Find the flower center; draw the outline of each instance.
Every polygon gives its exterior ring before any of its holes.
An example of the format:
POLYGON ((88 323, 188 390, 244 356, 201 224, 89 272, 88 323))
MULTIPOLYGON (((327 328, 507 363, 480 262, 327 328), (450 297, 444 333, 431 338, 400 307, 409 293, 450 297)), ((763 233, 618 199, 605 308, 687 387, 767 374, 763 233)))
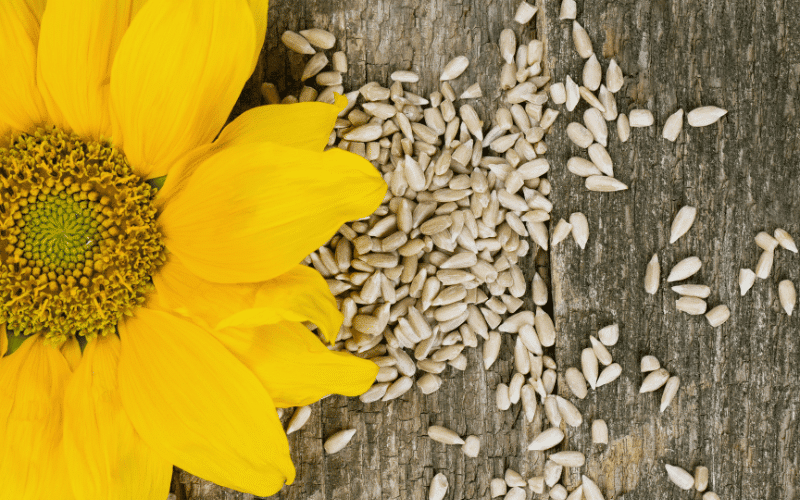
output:
POLYGON ((151 276, 166 259, 162 238, 156 226, 155 189, 134 173, 123 154, 107 143, 81 140, 78 136, 53 128, 16 136, 8 148, 0 148, 0 322, 5 322, 8 331, 18 335, 44 333, 52 345, 59 345, 71 336, 81 335, 89 338, 114 332, 118 321, 144 302, 146 293, 152 288, 151 276))

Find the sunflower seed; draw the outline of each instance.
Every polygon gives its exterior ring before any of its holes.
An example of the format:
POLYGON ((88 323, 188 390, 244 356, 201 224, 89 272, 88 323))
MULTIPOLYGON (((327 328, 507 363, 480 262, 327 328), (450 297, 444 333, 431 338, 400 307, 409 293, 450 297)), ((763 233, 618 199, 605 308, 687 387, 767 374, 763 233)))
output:
POLYGON ((390 384, 391 383, 385 382, 387 383, 379 383, 375 384, 368 390, 359 397, 360 401, 363 403, 369 403, 377 401, 381 399, 385 394, 390 384))
POLYGON ((660 408, 660 412, 664 412, 670 404, 676 395, 680 385, 680 378, 676 376, 671 376, 667 381, 664 387, 661 400, 660 408))
POLYGON ((774 253, 770 251, 765 251, 761 253, 761 254, 757 263, 755 271, 756 276, 761 279, 766 279, 770 274, 773 263, 774 257, 774 253))
POLYGON ((537 408, 535 392, 534 388, 528 384, 524 384, 521 389, 521 399, 527 422, 533 422, 536 414, 536 408, 537 408))
POLYGON ((281 36, 282 41, 286 47, 295 52, 302 54, 312 55, 316 52, 307 39, 301 35, 292 31, 286 30, 281 36))
POLYGON ((527 495, 525 490, 519 487, 512 487, 505 496, 503 500, 525 500, 527 495))
POLYGON ((583 85, 590 90, 595 91, 599 89, 602 79, 602 69, 595 55, 592 53, 583 66, 582 81, 583 85))
POLYGON ((614 58, 610 60, 606 73, 606 83, 610 92, 615 93, 621 89, 624 83, 624 78, 621 69, 616 62, 614 58))
POLYGON ((314 46, 323 49, 332 49, 336 42, 336 37, 331 33, 325 30, 316 28, 305 30, 301 30, 300 34, 314 46))
POLYGON ((694 485, 694 478, 689 472, 679 467, 665 464, 665 466, 669 479, 677 486, 682 489, 687 490, 692 489, 694 485))
POLYGON ((597 358, 603 365, 608 365, 612 363, 612 359, 611 355, 605 346, 598 340, 594 336, 590 336, 590 342, 597 358))
POLYGON ((677 285, 672 287, 673 291, 683 296, 691 296, 701 298, 706 298, 710 295, 711 291, 710 287, 706 285, 690 284, 684 285, 677 285))
MULTIPOLYGON (((576 451, 562 451, 549 455, 548 458, 557 464, 561 465, 564 467, 580 467, 584 465, 585 461, 585 456, 583 453, 576 451)), ((565 494, 563 498, 567 498, 565 494)))
POLYGON ((695 219, 696 213, 697 211, 695 207, 687 206, 683 206, 678 212, 675 217, 671 226, 670 241, 670 245, 676 241, 690 229, 695 219))
POLYGON ((565 373, 565 379, 568 386, 573 394, 580 399, 584 399, 588 393, 587 383, 581 371, 573 367, 569 367, 565 373))
POLYGON ((677 263, 672 269, 667 279, 667 282, 681 281, 690 277, 699 271, 702 265, 702 263, 698 257, 693 256, 684 259, 677 263))
POLYGON ((573 427, 578 427, 582 424, 583 420, 581 413, 571 402, 560 396, 556 396, 557 407, 559 412, 567 424, 573 427))
POLYGON ((580 248, 584 249, 588 241, 589 233, 588 221, 583 213, 579 212, 570 214, 569 221, 572 226, 572 234, 573 238, 580 248))
POLYGON ((382 126, 378 123, 369 123, 352 129, 342 135, 343 139, 351 141, 366 142, 378 140, 382 135, 382 126))
POLYGON ((508 64, 513 63, 516 49, 516 37, 514 31, 508 28, 501 31, 499 39, 499 45, 501 56, 508 64))
POLYGON ((393 72, 390 76, 391 79, 396 82, 409 83, 414 83, 419 81, 419 76, 416 72, 401 70, 393 72))
POLYGON ((545 480, 544 476, 536 476, 528 480, 528 485, 535 494, 543 494, 545 487, 545 480))
POLYGON ((448 487, 448 481, 446 476, 442 473, 437 473, 433 478, 431 482, 428 495, 428 500, 443 500, 446 494, 448 487))
POLYGON ((462 446, 462 452, 467 456, 471 458, 475 458, 478 456, 480 449, 480 440, 477 436, 471 435, 465 439, 465 442, 462 446))
POLYGON ((311 57, 308 61, 305 66, 301 77, 301 81, 304 81, 308 79, 317 75, 328 63, 328 58, 324 53, 320 52, 311 57))
POLYGON ((406 393, 413 385, 413 379, 407 376, 403 376, 398 379, 389 386, 384 396, 383 395, 382 401, 388 401, 399 397, 406 393))
POLYGON ((710 125, 718 121, 723 116, 727 114, 726 110, 713 106, 703 106, 705 107, 695 108, 687 114, 687 120, 690 126, 695 127, 702 127, 710 125))
MULTIPOLYGON (((598 95, 598 98, 605 110, 602 114, 602 117, 607 121, 612 121, 617 119, 618 115, 618 111, 615 96, 608 89, 606 86, 601 84, 598 95)), ((602 145, 607 146, 607 143, 602 145)), ((594 107, 589 109, 595 109, 594 107)))
POLYGON ((619 328, 618 324, 613 324, 602 328, 598 332, 598 338, 604 345, 608 346, 612 346, 616 344, 618 340, 619 336, 619 328))
POLYGON ((602 174, 595 164, 588 160, 578 157, 571 157, 567 163, 567 169, 572 173, 581 177, 588 177, 602 174))
POLYGON ((448 62, 445 66, 440 77, 440 81, 445 81, 452 80, 458 77, 466 70, 469 65, 469 59, 464 56, 457 56, 448 62))
POLYGON ((428 427, 428 436, 435 441, 448 445, 462 445, 466 442, 455 432, 442 426, 433 425, 428 427))
POLYGON ((779 229, 775 229, 774 234, 775 239, 778 240, 779 244, 784 248, 794 253, 798 253, 798 249, 793 239, 789 233, 782 229, 778 228, 779 229))
POLYGON ((547 347, 553 346, 555 343, 555 330, 553 322, 549 314, 540 307, 537 307, 535 318, 535 328, 542 346, 547 347))
POLYGON ((576 19, 577 11, 577 6, 575 0, 562 0, 559 17, 560 20, 572 20, 576 19))
POLYGON ((269 82, 266 82, 261 85, 261 93, 264 98, 268 104, 277 104, 280 102, 280 98, 277 89, 274 84, 269 82))
POLYGON ((751 269, 747 268, 741 268, 739 272, 738 279, 740 290, 740 295, 743 296, 746 294, 753 285, 755 281, 756 275, 751 269))
POLYGON ((766 232, 762 231, 757 234, 755 238, 755 242, 757 246, 764 250, 769 252, 773 252, 778 245, 778 240, 774 238, 766 232))
POLYGON ((583 117, 586 127, 591 133, 595 141, 605 147, 607 146, 607 141, 608 131, 606 123, 602 113, 596 108, 593 107, 586 110, 583 117))
POLYGON ((527 483, 520 474, 516 471, 512 469, 507 469, 504 475, 504 479, 506 483, 509 487, 526 487, 527 483))
POLYGON ((459 114, 463 122, 469 130, 469 131, 476 139, 481 141, 483 140, 482 123, 479 119, 477 113, 473 107, 467 104, 461 106, 459 109, 459 114))
POLYGON ((442 379, 438 375, 431 373, 427 373, 421 377, 417 380, 417 384, 423 394, 430 394, 436 391, 440 388, 442 383, 442 379))
POLYGON ((670 376, 666 370, 662 368, 658 368, 647 375, 643 381, 639 393, 645 393, 652 392, 662 387, 666 383, 670 376))
POLYGON ((597 358, 592 348, 586 348, 582 350, 581 359, 582 373, 592 389, 596 388, 599 367, 597 358))
POLYGON ((684 110, 680 109, 668 117, 664 125, 662 137, 674 143, 682 130, 684 110))
POLYGON ((566 498, 566 500, 582 500, 583 498, 583 490, 582 485, 578 485, 566 498))
MULTIPOLYGON (((555 500, 567 500, 567 491, 565 487, 561 484, 557 484, 550 489, 549 495, 550 499, 555 500)), ((564 453, 579 453, 577 452, 561 452, 564 453)), ((572 458, 573 462, 577 460, 576 458, 572 458)))
POLYGON ((303 406, 297 408, 294 413, 289 422, 286 431, 287 435, 292 433, 298 430, 303 427, 308 420, 311 414, 311 410, 310 406, 303 406))
POLYGON ((794 284, 789 280, 782 280, 778 286, 779 298, 781 305, 788 315, 791 316, 797 300, 796 290, 794 284))
POLYGON ((579 95, 591 106, 597 109, 602 113, 606 111, 605 107, 602 104, 598 98, 587 88, 583 86, 579 86, 579 95))
POLYGON ((580 100, 580 95, 579 86, 572 80, 570 76, 567 76, 565 81, 566 99, 566 107, 568 111, 573 111, 577 105, 580 100))
MULTIPOLYGON (((556 110, 549 108, 543 113, 539 126, 544 130, 548 130, 552 124, 553 124, 560 113, 556 110)), ((537 149, 537 154, 544 154, 543 152, 541 153, 537 149)), ((569 90, 567 94, 569 97, 569 90)))
POLYGON ((530 4, 523 0, 518 7, 516 11, 514 19, 517 23, 522 24, 527 24, 531 20, 538 10, 538 8, 530 4))
POLYGON ((600 373, 597 379, 596 386, 599 387, 607 384, 617 379, 621 374, 622 370, 621 366, 617 363, 611 363, 605 368, 600 373))
POLYGON ((588 148, 594 140, 592 133, 585 127, 581 124, 576 122, 571 122, 567 127, 566 131, 569 138, 575 145, 581 148, 588 148))
POLYGON ((502 339, 499 332, 493 331, 488 333, 488 340, 483 343, 483 359, 484 367, 487 371, 490 368, 497 358, 500 350, 502 339))
POLYGON ((529 445, 527 449, 530 451, 544 451, 554 447, 563 441, 564 437, 564 433, 558 428, 552 427, 538 434, 529 445))
POLYGON ((720 498, 716 493, 712 492, 707 492, 703 494, 702 500, 720 500, 720 498))
POLYGON ((346 429, 338 432, 329 437, 325 442, 323 446, 327 454, 333 454, 343 449, 350 441, 356 432, 356 429, 346 429))
POLYGON ((698 315, 706 313, 707 305, 705 301, 697 297, 684 296, 677 300, 676 301, 676 310, 684 312, 691 315, 698 315))
POLYGON ((555 104, 564 104, 567 98, 566 93, 566 89, 563 82, 559 82, 550 85, 549 90, 551 98, 555 104))
POLYGON ((630 127, 637 128, 653 126, 654 120, 652 113, 649 110, 643 109, 634 109, 629 112, 629 121, 630 127))
MULTIPOLYGON (((610 178, 613 177, 613 163, 610 156, 602 144, 594 143, 588 147, 588 153, 591 160, 598 168, 601 172, 610 178)), ((625 187, 620 189, 626 189, 625 187)))
POLYGON ((509 409, 511 404, 510 399, 508 386, 503 383, 499 383, 496 389, 496 402, 498 409, 504 411, 509 409))
POLYGON ((606 176, 594 175, 586 178, 585 183, 586 188, 591 191, 604 192, 614 192, 628 189, 628 186, 615 178, 606 176))
POLYGON ((592 442, 596 444, 608 444, 608 429, 607 425, 605 421, 601 419, 597 419, 592 421, 591 432, 592 438, 592 442))
POLYGON ((500 478, 493 478, 490 483, 490 490, 491 498, 495 498, 500 496, 504 496, 507 492, 507 485, 504 479, 500 478))
POLYGON ((694 487, 698 492, 702 492, 707 489, 709 476, 709 471, 707 467, 703 466, 699 466, 695 468, 694 481, 694 487))
POLYGON ((348 73, 348 64, 346 56, 343 51, 336 51, 332 56, 332 64, 333 70, 342 73, 348 73))
POLYGON ((584 28, 577 21, 573 21, 572 37, 576 50, 581 58, 586 59, 590 57, 593 53, 592 44, 590 37, 584 28))
POLYGON ((617 130, 620 141, 624 143, 628 141, 630 137, 630 125, 628 117, 622 112, 617 118, 617 130))
POLYGON ((591 479, 585 475, 580 476, 582 480, 583 494, 585 500, 605 500, 597 484, 591 479))
POLYGON ((656 357, 649 355, 645 355, 641 360, 641 372, 649 372, 657 370, 660 368, 660 364, 656 357))
POLYGON ((728 320, 730 316, 730 312, 729 308, 725 305, 718 305, 706 313, 705 315, 709 323, 712 327, 716 327, 720 325, 728 320))
POLYGON ((475 83, 467 88, 459 97, 461 99, 471 99, 478 98, 482 97, 482 90, 479 83, 475 83))

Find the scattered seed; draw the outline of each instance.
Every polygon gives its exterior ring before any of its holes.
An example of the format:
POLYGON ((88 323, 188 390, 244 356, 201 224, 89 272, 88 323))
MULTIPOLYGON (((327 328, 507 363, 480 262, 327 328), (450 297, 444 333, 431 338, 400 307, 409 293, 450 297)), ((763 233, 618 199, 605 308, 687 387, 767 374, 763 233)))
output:
POLYGON ((617 363, 613 363, 604 368, 603 370, 599 375, 596 383, 596 387, 602 386, 614 381, 621 375, 622 371, 621 366, 617 363))
POLYGON ((667 279, 668 282, 680 281, 689 278, 700 270, 702 263, 698 257, 694 256, 683 259, 672 268, 667 279))
POLYGON ((662 368, 658 368, 647 375, 643 381, 642 385, 639 392, 644 393, 652 392, 662 387, 666 383, 670 376, 666 370, 662 368))
POLYGON ((589 89, 584 86, 579 86, 579 95, 591 106, 598 109, 602 113, 606 111, 605 108, 600 101, 589 89))
POLYGON ((582 373, 592 389, 596 389, 599 368, 597 358, 592 348, 586 348, 582 350, 581 359, 582 373))
POLYGON ((565 467, 580 467, 584 465, 585 461, 585 455, 578 451, 562 451, 549 455, 549 459, 556 463, 565 467))
POLYGON ((702 127, 710 125, 718 121, 723 116, 728 113, 726 110, 713 106, 703 106, 705 107, 695 108, 687 114, 687 120, 690 126, 695 127, 702 127))
POLYGON ((286 431, 287 435, 292 433, 302 428, 308 420, 311 414, 311 410, 310 406, 303 406, 297 408, 294 413, 289 422, 286 431))
POLYGON ((645 355, 641 360, 641 372, 649 372, 657 370, 660 368, 660 364, 658 360, 655 356, 649 355, 645 355))
POLYGON ((560 396, 556 396, 557 407, 559 412, 567 424, 573 427, 578 427, 582 424, 583 420, 581 413, 571 402, 560 396))
POLYGON ((301 35, 292 31, 286 30, 281 36, 282 41, 286 47, 295 52, 302 54, 312 55, 316 52, 307 39, 301 35))
POLYGON ((572 37, 576 50, 581 58, 588 59, 593 53, 591 40, 586 30, 577 21, 573 21, 572 37))
POLYGON ((400 71, 396 71, 391 74, 390 77, 393 81, 407 83, 414 83, 419 81, 419 76, 416 72, 401 70, 400 71))
POLYGON ((674 143, 682 130, 683 122, 683 117, 684 113, 683 109, 681 109, 669 116, 665 123, 662 134, 662 137, 674 143))
POLYGON ((740 295, 744 296, 754 284, 756 276, 755 272, 748 268, 740 268, 738 280, 740 289, 740 295))
POLYGON ((333 454, 343 449, 350 441, 356 432, 356 429, 345 429, 334 434, 326 440, 323 446, 327 454, 333 454))
POLYGON ((566 97, 566 107, 568 111, 573 111, 577 105, 580 100, 580 93, 579 86, 572 80, 570 76, 567 76, 565 81, 566 97))
POLYGON ((560 7, 560 11, 559 20, 572 20, 576 19, 577 13, 577 6, 575 0, 563 0, 560 7))
POLYGON ((613 324, 602 328, 598 332, 598 338, 604 345, 608 346, 612 346, 616 344, 618 340, 619 336, 619 328, 618 324, 613 324))
POLYGON ((787 315, 791 316, 797 300, 796 290, 794 284, 789 280, 784 280, 779 283, 778 289, 780 302, 787 315))
POLYGON ((567 169, 574 174, 583 177, 588 177, 602 174, 595 164, 588 160, 578 157, 571 157, 567 163, 567 169))
POLYGON ((581 148, 588 148, 594 140, 592 133, 585 127, 579 123, 575 122, 571 122, 567 127, 566 131, 569 138, 575 145, 581 148))
POLYGON ((528 484, 524 479, 518 472, 510 468, 506 470, 504 476, 504 480, 509 487, 524 487, 528 484))
POLYGON ((518 7, 514 19, 518 24, 527 24, 531 20, 538 10, 538 8, 530 4, 523 0, 518 7))
POLYGON ((592 53, 585 63, 583 68, 582 81, 583 85, 590 90, 595 91, 599 89, 602 79, 602 69, 595 55, 592 53))
POLYGON ((602 343, 598 339, 593 336, 590 336, 590 340, 591 344, 596 356, 600 362, 604 365, 608 365, 612 363, 612 357, 610 353, 602 343))
POLYGON ((643 109, 634 109, 629 112, 629 121, 630 127, 637 128, 648 127, 654 124, 654 120, 653 115, 649 110, 643 109))
POLYGON ((438 375, 431 373, 427 373, 421 377, 417 380, 417 384, 421 391, 425 394, 430 394, 438 390, 442 383, 442 379, 438 375))
POLYGON ((586 178, 585 183, 586 188, 591 191, 604 192, 614 192, 628 189, 628 186, 620 181, 612 177, 594 175, 586 178))
POLYGON ((585 500, 605 500, 597 484, 591 479, 585 475, 581 476, 582 480, 583 494, 585 500))
POLYGON ((385 394, 382 399, 383 402, 398 398, 405 393, 412 387, 413 383, 413 379, 407 376, 403 376, 398 379, 390 385, 387 389, 385 394))
MULTIPOLYGON (((567 500, 567 491, 565 487, 561 484, 557 484, 549 491, 549 497, 553 500, 567 500)), ((574 453, 572 452, 563 452, 566 453, 574 453)))
POLYGON ((496 389, 496 403, 498 408, 502 411, 508 410, 511 404, 508 386, 503 383, 499 383, 496 389))
POLYGON ((676 301, 676 309, 691 315, 697 315, 704 314, 707 308, 707 304, 704 300, 697 297, 684 296, 677 300, 676 301))
POLYGON ((583 115, 585 126, 591 133, 595 141, 604 147, 607 147, 607 140, 608 132, 606 120, 601 112, 596 108, 593 107, 586 110, 583 115))
POLYGON ((608 444, 608 429, 607 425, 605 421, 601 419, 597 419, 592 421, 591 431, 592 437, 592 442, 596 444, 608 444))
POLYGON ((504 498, 504 500, 525 500, 527 496, 526 491, 520 487, 512 487, 508 492, 504 498))
POLYGON ((660 412, 664 412, 670 404, 676 395, 680 385, 680 378, 676 376, 671 376, 667 381, 664 387, 660 407, 660 412))
POLYGON ((676 241, 690 229, 695 219, 696 213, 697 211, 695 207, 685 206, 679 210, 674 219, 671 227, 670 240, 670 245, 676 241))
POLYGON ((716 493, 712 492, 707 492, 703 494, 702 500, 720 500, 720 498, 716 493))
POLYGON ((316 28, 305 30, 301 30, 300 34, 314 46, 323 49, 332 49, 336 42, 336 37, 331 33, 325 30, 316 28))
POLYGON ((440 77, 440 81, 445 81, 452 80, 458 77, 466 70, 469 65, 469 59, 464 56, 457 56, 448 62, 444 68, 440 77))
MULTIPOLYGON (((601 84, 598 95, 598 98, 605 110, 606 111, 601 114, 605 121, 612 121, 617 119, 618 115, 616 100, 613 93, 611 93, 605 85, 601 84)), ((607 146, 607 143, 602 145, 607 146)))
POLYGON ((694 478, 689 472, 679 467, 665 464, 665 466, 669 479, 677 486, 681 489, 688 490, 694 487, 694 478))
POLYGON ((428 436, 435 441, 448 445, 462 445, 466 442, 455 432, 442 426, 428 426, 428 436))
POLYGON ((575 212, 570 215, 569 222, 572 226, 572 232, 573 238, 580 248, 584 249, 588 241, 589 233, 588 221, 583 213, 579 212, 575 212))
POLYGON ((621 89, 624 83, 624 78, 621 69, 616 62, 614 58, 610 60, 606 73, 606 84, 610 92, 615 93, 621 89))
POLYGON ((346 55, 343 51, 336 51, 332 56, 332 64, 333 70, 344 74, 348 72, 348 64, 347 60, 346 55))
POLYGON ((558 428, 552 427, 538 434, 529 445, 528 448, 529 451, 544 451, 554 447, 563 441, 564 437, 564 433, 558 428))
POLYGON ((490 483, 490 488, 491 498, 495 498, 500 496, 504 496, 507 492, 507 486, 505 480, 501 478, 493 478, 490 483))
POLYGON ((583 489, 582 485, 578 485, 566 498, 566 500, 582 500, 583 498, 583 489))
POLYGON ((719 305, 709 310, 705 315, 709 323, 712 327, 716 327, 722 324, 727 321, 730 317, 730 312, 729 308, 725 305, 719 305))
POLYGON ((555 104, 561 105, 565 103, 567 98, 566 89, 564 83, 558 82, 550 85, 549 90, 551 98, 555 104))
MULTIPOLYGON (((594 143, 588 147, 588 153, 591 160, 602 173, 612 178, 613 176, 613 163, 610 156, 603 145, 598 143, 594 143)), ((614 190, 626 189, 627 187, 616 189, 614 190)))
POLYGON ((375 402, 381 400, 386 393, 391 383, 387 382, 385 383, 379 383, 375 384, 369 389, 359 397, 360 401, 365 404, 375 402))
POLYGON ((622 112, 617 118, 617 130, 620 141, 624 143, 628 141, 630 136, 630 125, 628 117, 622 112))
MULTIPOLYGON (((551 241, 551 246, 555 246, 566 238, 571 233, 572 229, 572 224, 568 223, 564 219, 560 219, 555 227, 551 241)), ((546 287, 544 291, 545 302, 541 304, 537 303, 537 305, 544 305, 546 302, 546 287)), ((538 276, 538 273, 535 275, 538 276)), ((543 280, 541 283, 543 284, 543 280)))
POLYGON ((514 32, 511 28, 506 28, 500 32, 499 44, 501 56, 508 64, 513 64, 516 51, 516 37, 514 32))
POLYGON ((467 456, 471 458, 475 458, 478 456, 480 449, 480 442, 479 437, 472 435, 466 437, 464 444, 462 446, 462 452, 467 456))
POLYGON ((789 233, 782 229, 779 228, 774 230, 774 236, 782 247, 794 253, 798 253, 798 249, 793 239, 789 233))
POLYGON ((755 240, 756 245, 766 251, 770 252, 774 251, 778 244, 778 240, 774 238, 766 232, 762 231, 756 235, 755 240))
POLYGON ((761 254, 757 263, 755 271, 756 276, 761 279, 766 279, 769 275, 771 271, 773 263, 774 257, 774 253, 770 251, 765 251, 761 253, 761 254))
POLYGON ((462 99, 471 99, 478 98, 482 97, 482 90, 479 83, 475 83, 467 88, 459 97, 462 99))
POLYGON ((543 494, 545 487, 545 480, 544 476, 536 476, 528 480, 528 485, 535 494, 543 494))
POLYGON ((308 61, 305 66, 301 77, 301 81, 304 81, 317 75, 328 63, 328 58, 324 53, 320 52, 311 57, 308 61))
POLYGON ((709 471, 707 467, 703 466, 699 466, 695 468, 694 481, 694 487, 698 492, 702 492, 707 489, 709 476, 709 471))
POLYGON ((706 298, 710 295, 711 291, 710 287, 706 285, 692 284, 687 284, 683 285, 678 285, 671 287, 673 291, 681 295, 686 296, 691 296, 701 298, 706 298))

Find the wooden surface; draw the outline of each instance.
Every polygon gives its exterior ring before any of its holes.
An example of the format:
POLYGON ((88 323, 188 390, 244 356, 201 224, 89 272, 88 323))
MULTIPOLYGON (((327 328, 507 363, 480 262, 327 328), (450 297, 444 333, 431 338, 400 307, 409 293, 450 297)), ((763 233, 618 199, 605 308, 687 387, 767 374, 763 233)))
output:
MULTIPOLYGON (((676 488, 666 479, 663 463, 710 468, 710 487, 724 499, 790 499, 800 497, 800 322, 781 311, 776 284, 786 278, 800 286, 800 257, 779 249, 771 276, 740 298, 736 280, 739 267, 754 267, 760 251, 753 242, 756 232, 783 227, 800 240, 800 93, 800 3, 747 0, 603 1, 578 3, 579 21, 587 28, 603 67, 614 56, 626 74, 626 87, 616 96, 620 112, 639 107, 652 109, 657 127, 633 130, 631 141, 621 145, 614 130, 608 142, 617 177, 631 187, 625 193, 587 193, 581 180, 565 170, 566 158, 579 153, 563 132, 568 121, 581 121, 584 103, 572 114, 563 112, 548 139, 555 221, 579 210, 586 214, 590 228, 589 243, 583 252, 569 239, 551 251, 555 321, 559 334, 553 354, 560 372, 580 363, 580 352, 598 328, 614 321, 621 325, 620 342, 610 350, 624 370, 619 380, 576 403, 586 419, 582 428, 568 432, 571 448, 586 452, 588 474, 597 479, 607 498, 654 499, 700 498, 676 488), (733 315, 723 326, 712 329, 703 316, 691 317, 675 311, 674 294, 663 283, 655 297, 643 293, 644 267, 654 252, 660 255, 663 277, 677 260, 696 254, 704 264, 694 281, 712 287, 709 305, 728 304, 733 315), (658 414, 659 393, 639 396, 639 359, 646 354, 654 354, 671 373, 681 376, 682 387, 668 411, 658 414), (720 123, 701 129, 685 129, 675 144, 662 140, 659 133, 667 116, 680 107, 686 109, 712 104, 730 110, 720 123), (669 224, 679 208, 686 204, 698 207, 697 222, 676 244, 668 245, 669 224), (605 418, 610 428, 610 446, 591 445, 588 421, 605 418)), ((527 477, 541 473, 543 454, 524 451, 542 421, 526 424, 518 409, 501 413, 494 405, 494 386, 511 378, 511 343, 507 343, 494 367, 486 373, 479 363, 480 349, 468 350, 469 367, 462 373, 446 370, 442 389, 429 397, 413 390, 395 402, 367 404, 334 395, 316 406, 304 429, 289 437, 298 479, 273 498, 327 500, 424 499, 433 474, 444 471, 451 483, 446 499, 489 499, 488 482, 510 466, 527 477), (433 423, 482 438, 480 457, 467 459, 457 447, 446 447, 423 436, 433 423), (359 429, 347 449, 328 458, 322 451, 323 439, 346 426, 359 429)), ((473 64, 454 86, 457 92, 479 80, 486 96, 476 108, 483 118, 495 107, 500 60, 496 41, 505 26, 529 37, 529 31, 512 22, 517 0, 358 0, 352 1, 272 0, 267 40, 260 64, 234 113, 261 103, 257 89, 262 81, 274 81, 282 91, 293 90, 304 59, 285 50, 278 38, 284 29, 327 28, 336 34, 351 63, 344 89, 351 90, 372 79, 387 85, 389 72, 409 68, 422 74, 420 83, 406 88, 425 95, 433 89, 442 66, 454 55, 466 54, 473 64)), ((559 1, 539 2, 547 15, 538 19, 548 47, 549 70, 558 82, 568 74, 578 82, 583 62, 572 49, 571 23, 558 21, 559 1)), ((252 499, 177 471, 173 481, 178 500, 252 499)), ((563 482, 568 488, 580 479, 570 475, 563 482)))

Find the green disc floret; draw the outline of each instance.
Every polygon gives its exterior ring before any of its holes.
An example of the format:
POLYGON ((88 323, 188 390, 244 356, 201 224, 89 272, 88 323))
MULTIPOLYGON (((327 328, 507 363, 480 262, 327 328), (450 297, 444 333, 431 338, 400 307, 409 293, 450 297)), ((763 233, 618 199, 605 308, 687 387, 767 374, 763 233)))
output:
POLYGON ((17 135, 7 148, 0 148, 0 323, 5 322, 9 332, 18 335, 44 333, 52 345, 58 345, 71 336, 80 335, 90 338, 114 332, 118 322, 145 301, 145 296, 152 288, 151 276, 165 260, 164 246, 156 224, 156 210, 152 203, 156 191, 133 171, 123 154, 107 143, 83 140, 77 136, 54 128, 40 128, 34 133, 17 135))

